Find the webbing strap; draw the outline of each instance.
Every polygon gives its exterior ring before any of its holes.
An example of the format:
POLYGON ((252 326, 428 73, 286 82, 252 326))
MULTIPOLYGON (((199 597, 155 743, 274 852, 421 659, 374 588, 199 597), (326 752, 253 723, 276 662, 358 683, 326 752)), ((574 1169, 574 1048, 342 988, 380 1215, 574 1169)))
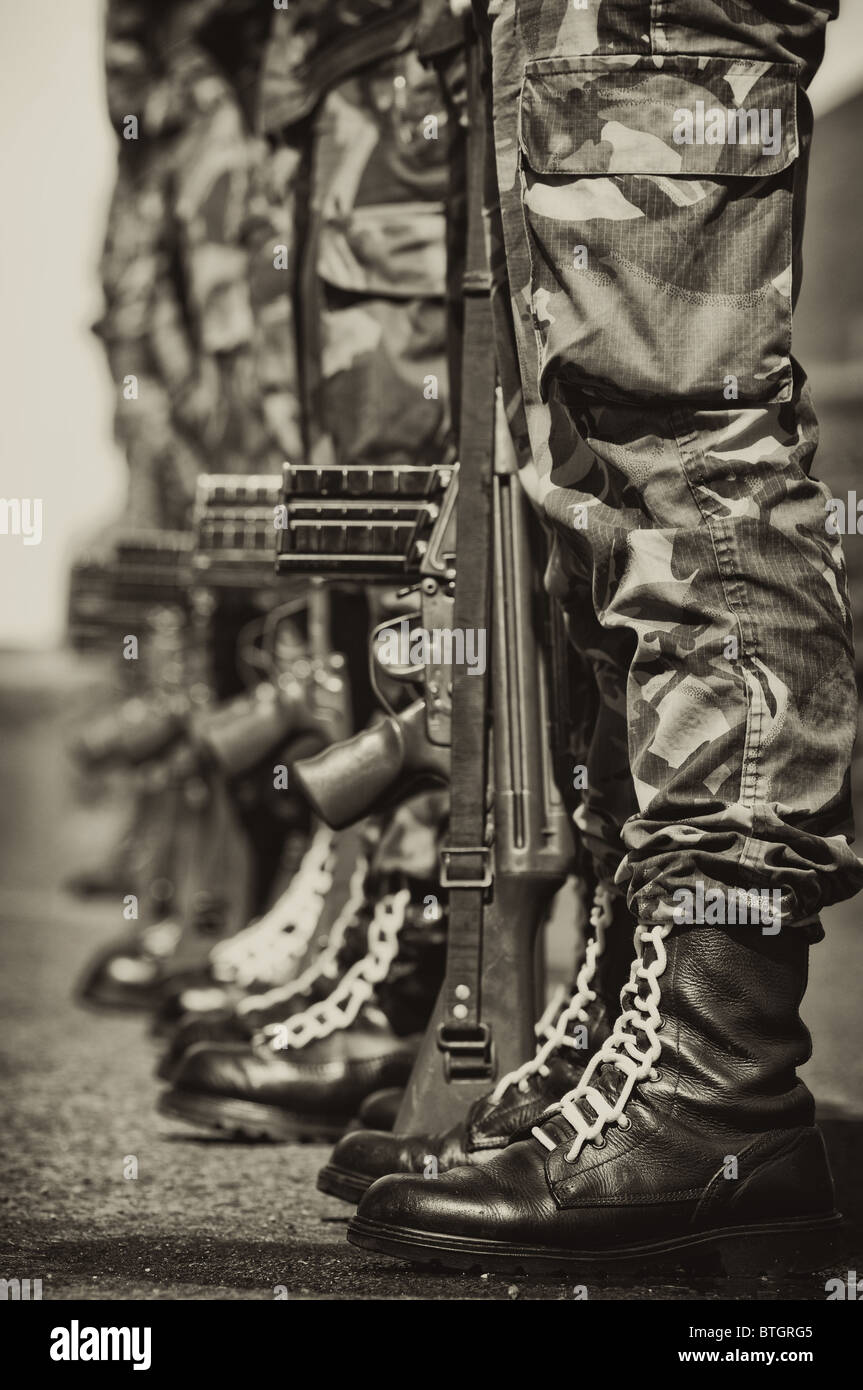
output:
MULTIPOLYGON (((458 483, 454 625, 457 631, 490 629, 492 526, 491 491, 492 487, 496 373, 488 257, 483 208, 483 193, 488 145, 485 100, 481 84, 479 44, 473 40, 468 54, 469 116, 467 159, 467 238, 464 282, 464 329, 458 483)), ((448 1071, 454 1076, 491 1074, 489 1031, 481 1022, 482 939, 484 896, 490 882, 489 851, 485 845, 488 747, 489 662, 482 676, 462 665, 453 669, 451 807, 448 843, 442 851, 442 884, 450 888, 446 979, 444 985, 445 1016, 438 1035, 439 1046, 448 1054, 448 1071)))

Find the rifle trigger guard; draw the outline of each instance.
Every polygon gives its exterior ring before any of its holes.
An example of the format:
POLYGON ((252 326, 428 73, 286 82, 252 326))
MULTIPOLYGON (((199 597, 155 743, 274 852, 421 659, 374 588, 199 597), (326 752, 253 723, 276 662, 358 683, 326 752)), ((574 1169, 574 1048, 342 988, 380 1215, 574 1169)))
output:
POLYGON ((440 852, 441 866, 440 886, 449 889, 484 889, 491 886, 493 880, 490 862, 490 850, 488 846, 462 846, 454 847, 443 847, 440 852), (476 856, 481 860, 483 867, 481 876, 476 878, 461 878, 453 876, 450 871, 450 863, 454 856, 476 856))

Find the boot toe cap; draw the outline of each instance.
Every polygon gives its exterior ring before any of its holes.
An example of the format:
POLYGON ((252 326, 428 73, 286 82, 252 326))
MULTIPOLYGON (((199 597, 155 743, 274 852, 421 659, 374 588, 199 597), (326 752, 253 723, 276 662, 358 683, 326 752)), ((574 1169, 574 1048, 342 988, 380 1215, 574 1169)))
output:
POLYGON ((554 1218, 557 1208, 546 1180, 543 1159, 533 1142, 513 1146, 483 1165, 458 1167, 436 1178, 398 1175, 378 1179, 361 1200, 357 1215, 363 1225, 374 1225, 431 1235, 485 1239, 532 1239, 538 1225, 554 1218))
POLYGON ((336 1146, 329 1162, 329 1166, 349 1173, 368 1178, 370 1182, 384 1176, 400 1173, 422 1173, 423 1164, 422 1145, 410 1139, 381 1131, 360 1130, 353 1131, 342 1138, 336 1146))
POLYGON ((77 995, 82 1003, 120 1008, 146 1008, 152 1006, 162 978, 162 972, 158 962, 140 950, 135 941, 114 942, 103 949, 88 964, 78 982, 77 995))
POLYGON ((245 1097, 252 1096, 257 1088, 250 1074, 251 1049, 246 1045, 234 1043, 219 1043, 200 1041, 189 1047, 178 1062, 172 1081, 175 1089, 200 1093, 245 1097))

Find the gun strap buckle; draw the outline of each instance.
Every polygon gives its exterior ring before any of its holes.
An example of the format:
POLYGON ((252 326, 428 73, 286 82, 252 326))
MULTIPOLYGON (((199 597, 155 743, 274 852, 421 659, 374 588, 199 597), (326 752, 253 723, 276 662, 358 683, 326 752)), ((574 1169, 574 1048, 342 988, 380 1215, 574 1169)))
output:
POLYGON ((444 1055, 444 1068, 446 1079, 483 1079, 493 1076, 493 1050, 491 1029, 488 1024, 479 1022, 475 1025, 460 1025, 456 1023, 440 1023, 437 1032, 437 1047, 444 1055))
POLYGON ((462 277, 462 291, 464 295, 472 294, 485 295, 490 295, 493 283, 491 273, 484 267, 464 270, 462 277))
POLYGON ((449 889, 483 889, 489 887, 492 882, 489 846, 444 846, 440 850, 441 868, 440 886, 449 889), (476 858, 481 866, 478 876, 456 876, 451 871, 451 863, 454 857, 464 857, 467 856, 476 858))

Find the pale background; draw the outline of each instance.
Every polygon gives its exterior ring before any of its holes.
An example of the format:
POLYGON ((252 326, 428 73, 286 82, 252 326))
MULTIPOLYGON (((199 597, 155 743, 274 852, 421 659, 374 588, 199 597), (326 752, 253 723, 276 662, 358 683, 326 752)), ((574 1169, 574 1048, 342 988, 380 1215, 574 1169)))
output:
MULTIPOLYGON (((105 115, 101 56, 101 0, 0 0, 0 50, 5 55, 0 97, 2 120, 0 183, 4 209, 0 231, 0 496, 43 498, 43 543, 25 548, 20 537, 0 536, 0 646, 45 648, 62 640, 67 564, 74 542, 118 510, 123 496, 124 463, 110 436, 111 390, 100 347, 88 330, 100 306, 96 270, 114 167, 114 139, 105 115)), ((863 272, 853 239, 837 254, 832 212, 815 199, 816 176, 826 170, 831 143, 816 134, 809 244, 809 279, 798 314, 797 350, 823 394, 844 396, 863 353, 863 272)), ((836 124, 855 141, 861 131, 859 94, 863 88, 863 2, 845 0, 844 13, 830 28, 826 62, 811 91, 818 115, 848 111, 836 124)), ((860 180, 859 158, 855 168, 837 172, 849 235, 856 236, 860 180)), ((820 469, 830 481, 829 459, 820 458, 820 469)))

